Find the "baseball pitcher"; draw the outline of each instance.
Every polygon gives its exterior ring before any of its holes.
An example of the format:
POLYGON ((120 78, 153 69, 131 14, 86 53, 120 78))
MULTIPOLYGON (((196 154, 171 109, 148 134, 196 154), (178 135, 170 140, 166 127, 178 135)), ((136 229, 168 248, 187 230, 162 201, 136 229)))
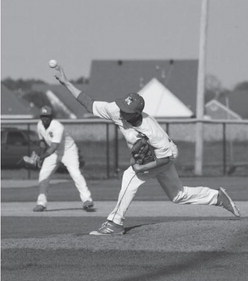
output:
POLYGON ((174 160, 177 156, 177 147, 154 118, 143 112, 144 106, 144 100, 139 94, 135 93, 129 94, 125 97, 112 102, 95 101, 71 84, 67 78, 61 66, 58 66, 55 77, 61 84, 65 86, 78 102, 84 106, 88 111, 101 118, 113 121, 119 128, 126 140, 127 144, 131 150, 131 156, 130 165, 123 173, 121 188, 116 206, 108 216, 107 219, 98 230, 90 233, 92 235, 105 235, 124 234, 125 230, 123 225, 126 212, 132 201, 139 187, 151 178, 156 178, 164 191, 172 202, 180 204, 196 204, 221 206, 231 212, 236 216, 240 216, 239 211, 229 196, 223 188, 217 190, 202 186, 194 187, 183 186, 175 167, 174 160), (137 144, 138 139, 143 139, 137 144))

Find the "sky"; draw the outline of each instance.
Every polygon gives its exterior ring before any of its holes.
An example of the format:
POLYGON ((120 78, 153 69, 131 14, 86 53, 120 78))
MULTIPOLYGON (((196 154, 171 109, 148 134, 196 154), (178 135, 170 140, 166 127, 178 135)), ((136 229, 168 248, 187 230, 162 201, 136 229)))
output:
MULTIPOLYGON (((197 59, 199 55, 201 0, 41 0, 1 0, 1 78, 10 77, 14 79, 39 79, 51 83, 56 83, 53 72, 48 66, 48 61, 55 58, 64 68, 69 78, 74 79, 84 76, 89 78, 91 61, 97 59, 117 60, 134 59, 197 59)), ((224 88, 231 89, 238 83, 248 80, 248 0, 209 0, 206 57, 206 73, 216 76, 224 88)))

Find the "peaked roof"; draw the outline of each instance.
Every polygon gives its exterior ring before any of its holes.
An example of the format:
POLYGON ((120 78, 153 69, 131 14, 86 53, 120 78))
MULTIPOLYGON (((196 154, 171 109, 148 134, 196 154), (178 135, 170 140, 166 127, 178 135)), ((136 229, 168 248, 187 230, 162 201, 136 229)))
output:
POLYGON ((97 100, 113 101, 126 95, 131 92, 138 92, 153 78, 157 79, 189 108, 194 112, 196 105, 197 74, 198 68, 198 60, 117 60, 93 60, 91 65, 90 82, 88 90, 88 94, 97 100))
POLYGON ((210 100, 205 106, 206 115, 212 118, 213 119, 241 119, 241 117, 236 113, 232 110, 220 102, 215 99, 210 100))
POLYGON ((66 118, 75 119, 77 118, 75 114, 68 108, 66 104, 59 99, 52 91, 48 90, 47 92, 46 90, 46 94, 53 108, 56 113, 56 117, 59 118, 66 118))
POLYGON ((182 101, 178 98, 170 91, 160 82, 155 78, 154 78, 143 87, 138 93, 144 98, 145 102, 144 112, 145 112, 152 116, 157 117, 193 117, 193 112, 181 102, 182 101))
MULTIPOLYGON (((55 94, 58 99, 66 106, 71 113, 75 114, 77 118, 84 118, 87 113, 86 109, 75 100, 68 91, 65 87, 59 84, 58 85, 40 84, 34 84, 32 88, 35 90, 43 92, 45 94, 50 91, 54 94, 55 94)), ((83 84, 77 84, 76 87, 83 91, 86 91, 87 85, 83 84)))
POLYGON ((32 118, 36 117, 39 112, 37 108, 35 107, 32 108, 28 102, 23 99, 21 99, 13 92, 7 88, 2 84, 1 85, 1 118, 16 119, 28 118, 32 118))

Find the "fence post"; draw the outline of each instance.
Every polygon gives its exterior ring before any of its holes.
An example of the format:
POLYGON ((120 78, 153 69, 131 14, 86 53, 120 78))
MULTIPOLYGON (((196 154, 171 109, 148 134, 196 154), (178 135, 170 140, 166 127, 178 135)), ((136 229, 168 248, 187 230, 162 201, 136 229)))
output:
POLYGON ((118 128, 115 124, 115 173, 118 177, 119 171, 119 150, 118 135, 118 128))
MULTIPOLYGON (((28 155, 29 157, 31 153, 30 144, 30 125, 28 122, 27 126, 28 134, 28 155)), ((29 169, 27 169, 28 173, 28 179, 32 178, 31 177, 31 170, 29 169)))
POLYGON ((109 123, 106 123, 106 162, 107 160, 106 167, 107 176, 108 180, 110 176, 109 173, 109 165, 110 167, 109 159, 110 161, 109 156, 109 123))
POLYGON ((195 150, 195 164, 194 171, 195 175, 202 175, 203 159, 203 141, 204 143, 203 134, 203 125, 202 121, 198 120, 196 123, 196 133, 195 150))
POLYGON ((223 143, 222 147, 223 145, 223 175, 226 175, 226 123, 223 122, 222 125, 223 123, 223 137, 222 139, 223 143))

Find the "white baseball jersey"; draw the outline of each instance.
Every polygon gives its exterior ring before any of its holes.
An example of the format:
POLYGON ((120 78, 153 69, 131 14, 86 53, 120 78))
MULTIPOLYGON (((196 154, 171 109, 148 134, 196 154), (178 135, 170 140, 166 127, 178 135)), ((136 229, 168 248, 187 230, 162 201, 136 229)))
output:
MULTIPOLYGON (((191 204, 214 205, 217 203, 218 191, 207 187, 189 187, 183 186, 179 178, 175 167, 172 158, 170 158, 168 163, 150 170, 148 173, 136 173, 132 166, 126 169, 123 174, 121 188, 118 198, 118 202, 112 212, 108 215, 107 219, 116 223, 116 224, 123 225, 126 213, 139 187, 151 178, 156 178, 163 189, 171 200, 176 203, 183 204, 191 204)), ((169 138, 165 131, 161 127, 155 119, 145 113, 142 113, 143 119, 141 126, 135 127, 121 119, 119 106, 117 106, 115 102, 110 103, 104 102, 93 102, 93 114, 99 117, 112 120, 120 129, 126 139, 129 146, 131 146, 137 139, 139 132, 145 134, 149 139, 150 144, 155 148, 155 153, 157 158, 169 157, 170 156, 176 157, 175 145, 169 138)))
POLYGON ((169 138, 167 134, 153 117, 150 116, 145 113, 142 113, 143 118, 142 125, 135 127, 133 126, 125 120, 121 119, 119 106, 117 106, 115 102, 107 103, 109 102, 103 102, 95 101, 93 104, 93 114, 98 117, 111 120, 117 125, 118 125, 122 133, 126 140, 129 147, 131 148, 132 146, 138 138, 139 132, 146 135, 149 139, 149 143, 156 149, 154 151, 157 158, 169 157, 173 155, 173 148, 174 144, 169 138))
POLYGON ((74 141, 71 137, 65 130, 63 125, 58 121, 53 119, 47 129, 44 126, 41 120, 40 119, 37 125, 37 129, 38 135, 40 140, 44 139, 48 146, 52 146, 51 145, 52 142, 60 144, 58 148, 58 151, 64 151, 68 149, 74 145, 74 141))
POLYGON ((50 147, 52 143, 59 143, 58 149, 53 153, 44 159, 39 175, 39 195, 37 199, 37 205, 47 206, 47 192, 49 185, 50 179, 56 170, 58 166, 59 162, 61 162, 65 165, 77 188, 80 194, 82 202, 88 201, 92 201, 91 194, 88 188, 84 177, 81 173, 79 166, 79 160, 78 149, 74 141, 70 135, 66 132, 64 126, 60 122, 56 120, 52 120, 47 130, 43 125, 42 121, 40 119, 37 125, 37 130, 39 138, 44 140, 50 147))

